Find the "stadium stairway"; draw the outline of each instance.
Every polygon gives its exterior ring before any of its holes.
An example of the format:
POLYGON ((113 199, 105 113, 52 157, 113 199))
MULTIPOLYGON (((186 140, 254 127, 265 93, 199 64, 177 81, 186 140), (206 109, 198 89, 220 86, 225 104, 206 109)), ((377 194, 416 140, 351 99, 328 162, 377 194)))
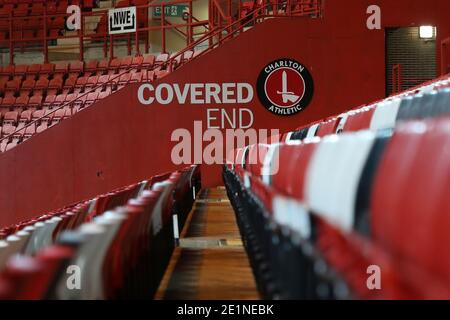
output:
POLYGON ((175 250, 168 268, 156 295, 156 299, 177 299, 198 300, 207 299, 219 300, 250 299, 254 300, 259 299, 259 295, 250 265, 238 229, 234 213, 224 187, 205 189, 198 196, 179 240, 179 246, 175 250))

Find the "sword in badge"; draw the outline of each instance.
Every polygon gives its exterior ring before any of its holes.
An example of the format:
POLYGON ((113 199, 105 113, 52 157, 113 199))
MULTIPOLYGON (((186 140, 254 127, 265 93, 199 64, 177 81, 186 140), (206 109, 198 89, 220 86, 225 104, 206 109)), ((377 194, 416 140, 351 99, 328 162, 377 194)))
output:
POLYGON ((299 98, 299 96, 294 94, 293 92, 288 91, 288 85, 287 72, 285 71, 283 71, 282 76, 282 91, 277 91, 278 94, 282 95, 283 103, 287 103, 289 102, 293 103, 297 101, 299 98))

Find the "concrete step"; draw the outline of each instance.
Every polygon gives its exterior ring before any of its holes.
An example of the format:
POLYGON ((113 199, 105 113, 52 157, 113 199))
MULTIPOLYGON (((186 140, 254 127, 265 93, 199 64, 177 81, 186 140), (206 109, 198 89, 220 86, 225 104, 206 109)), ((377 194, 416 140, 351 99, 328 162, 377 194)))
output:
POLYGON ((99 6, 102 9, 108 9, 113 7, 113 2, 109 0, 107 1, 100 1, 99 6))
POLYGON ((79 44, 79 38, 61 38, 57 40, 57 47, 64 46, 71 46, 79 44))

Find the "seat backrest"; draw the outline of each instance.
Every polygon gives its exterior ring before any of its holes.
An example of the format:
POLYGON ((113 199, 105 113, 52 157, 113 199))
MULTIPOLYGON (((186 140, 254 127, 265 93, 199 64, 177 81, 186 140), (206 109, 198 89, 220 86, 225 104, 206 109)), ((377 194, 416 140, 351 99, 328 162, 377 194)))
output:
POLYGON ((323 137, 327 135, 334 134, 336 133, 336 131, 338 123, 338 119, 336 118, 334 118, 321 123, 319 128, 317 131, 316 136, 321 137, 323 137))
POLYGON ((276 190, 285 195, 290 196, 298 200, 304 200, 305 196, 305 188, 306 174, 313 155, 317 147, 318 139, 309 142, 293 144, 282 144, 279 146, 278 153, 274 155, 271 166, 273 175, 272 178, 272 185, 276 190))
POLYGON ((371 119, 370 128, 372 130, 390 129, 395 127, 396 123, 397 116, 401 101, 401 98, 395 98, 390 100, 384 101, 378 104, 375 110, 371 119))
POLYGON ((319 144, 311 160, 308 168, 305 191, 306 195, 306 202, 313 212, 329 221, 334 225, 346 231, 353 230, 355 218, 355 211, 358 187, 362 174, 364 168, 375 141, 375 133, 368 131, 330 136, 323 139, 319 144))
MULTIPOLYGON (((408 261, 441 279, 443 283, 450 284, 450 256, 448 252, 448 243, 450 243, 450 234, 447 229, 450 224, 450 199, 447 194, 450 189, 450 118, 443 118, 420 122, 416 121, 400 124, 386 150, 376 176, 371 199, 371 223, 373 236, 376 242, 393 254, 397 260, 408 261)), ((421 279, 426 284, 426 279, 421 279)))
POLYGON ((345 123, 343 130, 345 132, 352 132, 369 129, 370 127, 372 117, 375 110, 374 106, 371 108, 363 108, 349 115, 345 123))

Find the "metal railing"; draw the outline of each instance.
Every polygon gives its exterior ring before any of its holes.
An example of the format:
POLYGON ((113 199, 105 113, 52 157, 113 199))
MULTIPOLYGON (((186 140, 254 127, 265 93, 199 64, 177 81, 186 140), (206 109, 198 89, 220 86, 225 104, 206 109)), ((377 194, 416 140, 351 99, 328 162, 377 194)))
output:
POLYGON ((65 25, 52 28, 50 22, 57 19, 62 20, 68 18, 71 14, 48 14, 46 5, 43 15, 36 15, 24 17, 15 17, 12 11, 8 17, 1 18, 3 26, 8 24, 8 30, 2 29, 9 32, 9 39, 0 40, 0 47, 7 48, 9 53, 9 64, 14 64, 14 54, 18 48, 20 52, 33 51, 42 51, 44 58, 44 63, 49 63, 49 48, 52 42, 62 39, 78 39, 77 44, 79 48, 79 60, 83 62, 86 48, 103 46, 104 58, 114 59, 114 48, 116 40, 123 40, 127 42, 128 55, 132 55, 133 39, 136 55, 141 55, 141 39, 145 43, 145 54, 150 52, 149 31, 161 31, 161 42, 162 52, 166 52, 166 31, 172 29, 186 29, 186 46, 192 42, 192 35, 195 28, 208 25, 209 21, 194 19, 192 0, 172 0, 161 3, 136 6, 137 22, 136 31, 126 34, 110 35, 108 31, 108 10, 101 10, 90 12, 81 12, 80 29, 72 34, 67 31, 56 36, 48 35, 50 30, 63 30, 65 25), (186 5, 190 13, 182 23, 168 22, 165 7, 176 5, 186 5), (89 32, 86 28, 87 23, 96 23, 87 21, 95 17, 99 21, 95 32, 89 32), (28 30, 42 30, 41 36, 24 37, 28 30), (157 8, 161 15, 149 20, 149 12, 155 12, 157 8), (32 29, 26 26, 30 20, 38 21, 32 29), (155 25, 150 25, 149 21, 155 21, 155 25), (143 26, 139 26, 139 22, 144 22, 143 26), (13 36, 19 34, 18 39, 13 36))
MULTIPOLYGON (((269 1, 265 0, 263 4, 246 15, 221 28, 210 25, 210 30, 202 37, 192 42, 185 48, 172 56, 166 61, 160 64, 154 65, 152 70, 146 70, 147 74, 151 71, 158 67, 169 71, 173 71, 175 66, 179 66, 178 61, 182 62, 184 54, 189 51, 193 51, 200 43, 208 42, 209 46, 193 57, 193 59, 197 58, 216 48, 226 41, 238 35, 248 27, 263 22, 266 18, 281 17, 308 17, 312 14, 317 14, 320 10, 320 8, 304 10, 301 9, 291 10, 293 5, 300 4, 304 1, 298 0, 288 0, 283 3, 290 9, 283 12, 278 11, 274 14, 273 8, 279 8, 269 1), (228 33, 223 37, 224 31, 228 33)), ((109 83, 113 83, 115 79, 120 79, 121 76, 130 72, 135 68, 131 66, 106 82, 99 85, 95 86, 72 101, 67 102, 56 108, 51 110, 43 116, 30 122, 14 132, 0 139, 0 143, 4 140, 12 138, 20 132, 25 132, 27 127, 38 123, 49 116, 62 109, 73 104, 77 101, 109 83)), ((145 78, 148 80, 148 76, 145 78)))

